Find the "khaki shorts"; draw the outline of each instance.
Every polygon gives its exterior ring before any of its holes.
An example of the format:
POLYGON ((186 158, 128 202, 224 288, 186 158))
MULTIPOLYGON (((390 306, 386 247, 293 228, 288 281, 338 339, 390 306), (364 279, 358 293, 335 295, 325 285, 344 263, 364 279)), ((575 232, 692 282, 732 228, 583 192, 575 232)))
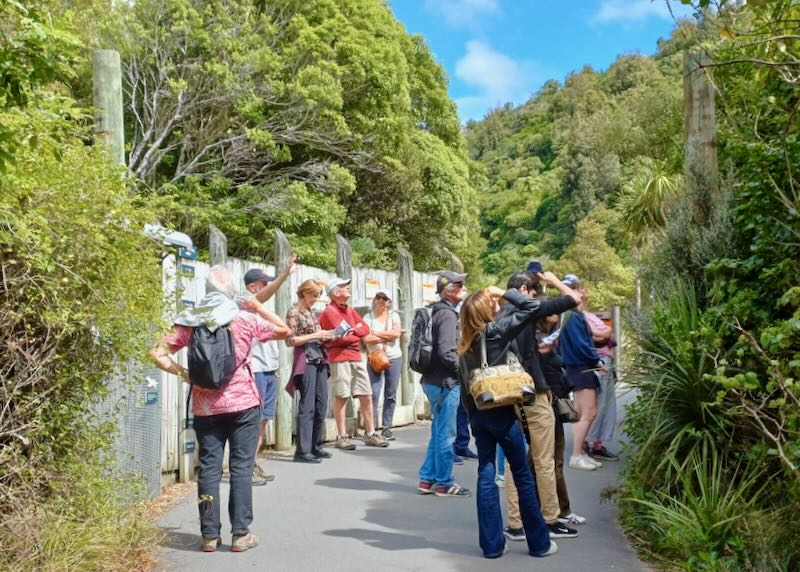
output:
POLYGON ((372 395, 372 390, 371 386, 364 363, 360 361, 337 362, 330 364, 330 380, 334 397, 339 398, 348 398, 351 396, 372 395))

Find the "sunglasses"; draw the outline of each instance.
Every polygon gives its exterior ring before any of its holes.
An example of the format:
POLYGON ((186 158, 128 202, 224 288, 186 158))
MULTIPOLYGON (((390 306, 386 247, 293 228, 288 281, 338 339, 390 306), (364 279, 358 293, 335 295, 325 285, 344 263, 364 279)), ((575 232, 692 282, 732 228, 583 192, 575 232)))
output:
POLYGON ((382 300, 387 301, 390 299, 384 295, 378 295, 374 297, 377 300, 382 300))

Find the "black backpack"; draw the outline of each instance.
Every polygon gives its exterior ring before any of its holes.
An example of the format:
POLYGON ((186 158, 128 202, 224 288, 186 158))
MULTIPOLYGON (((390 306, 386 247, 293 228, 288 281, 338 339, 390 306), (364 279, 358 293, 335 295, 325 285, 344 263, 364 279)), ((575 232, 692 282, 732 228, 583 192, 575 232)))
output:
POLYGON ((227 385, 237 368, 233 339, 229 326, 218 327, 213 333, 205 325, 193 328, 190 344, 188 348, 188 364, 189 378, 192 384, 207 389, 221 390, 227 385))
POLYGON ((432 365, 433 344, 432 333, 432 317, 433 311, 431 305, 416 309, 412 324, 411 335, 408 348, 409 366, 412 370, 421 373, 428 373, 432 365))

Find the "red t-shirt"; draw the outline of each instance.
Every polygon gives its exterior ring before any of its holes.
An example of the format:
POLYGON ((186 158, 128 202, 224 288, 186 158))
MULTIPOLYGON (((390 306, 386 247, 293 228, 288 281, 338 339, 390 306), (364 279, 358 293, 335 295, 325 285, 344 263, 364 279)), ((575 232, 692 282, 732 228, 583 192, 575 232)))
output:
POLYGON ((359 314, 350 306, 341 306, 334 302, 330 302, 320 316, 319 321, 321 327, 326 330, 335 330, 344 319, 354 330, 342 337, 326 343, 329 362, 334 363, 361 360, 360 345, 361 339, 370 333, 370 329, 359 314))

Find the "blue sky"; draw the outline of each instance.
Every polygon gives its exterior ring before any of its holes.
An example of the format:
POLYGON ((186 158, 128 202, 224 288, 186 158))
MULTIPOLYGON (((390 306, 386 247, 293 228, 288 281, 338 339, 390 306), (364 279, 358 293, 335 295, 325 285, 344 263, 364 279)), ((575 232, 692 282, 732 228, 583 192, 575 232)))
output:
MULTIPOLYGON (((549 79, 563 80, 567 74, 587 64, 598 70, 605 70, 619 54, 635 53, 653 54, 659 37, 668 37, 675 23, 663 0, 391 0, 390 8, 411 34, 422 34, 436 58, 446 69, 450 80, 450 94, 457 103, 461 120, 480 119, 490 109, 509 101, 519 105, 549 79)), ((671 4, 675 16, 688 16, 691 10, 673 0, 671 4)))

